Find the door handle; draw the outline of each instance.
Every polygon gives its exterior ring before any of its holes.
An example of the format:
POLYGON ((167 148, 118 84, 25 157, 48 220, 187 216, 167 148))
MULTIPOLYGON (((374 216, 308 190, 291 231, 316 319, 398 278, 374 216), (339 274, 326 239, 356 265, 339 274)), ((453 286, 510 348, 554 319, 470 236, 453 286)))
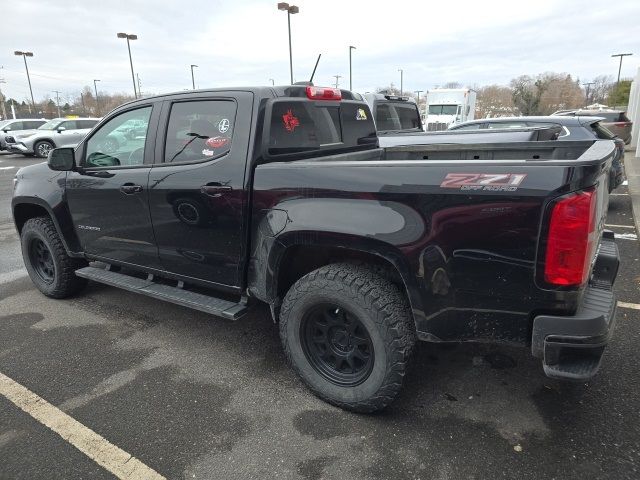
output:
POLYGON ((137 185, 132 183, 125 183, 120 187, 120 191, 125 194, 129 195, 137 193, 142 192, 143 188, 141 185, 137 185))
POLYGON ((220 197, 224 193, 232 191, 232 187, 227 185, 212 185, 209 184, 201 186, 201 193, 209 196, 216 197, 220 197))

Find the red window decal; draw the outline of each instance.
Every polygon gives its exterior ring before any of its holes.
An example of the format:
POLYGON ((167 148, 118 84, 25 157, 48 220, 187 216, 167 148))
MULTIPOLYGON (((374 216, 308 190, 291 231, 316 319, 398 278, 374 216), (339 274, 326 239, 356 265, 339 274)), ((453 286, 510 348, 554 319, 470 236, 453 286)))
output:
POLYGON ((207 139, 205 143, 209 148, 220 148, 227 144, 228 142, 228 138, 217 136, 219 137, 215 137, 207 139))
POLYGON ((283 121, 285 128, 288 132, 293 132, 300 124, 299 119, 293 114, 291 109, 290 108, 284 116, 283 114, 283 121))

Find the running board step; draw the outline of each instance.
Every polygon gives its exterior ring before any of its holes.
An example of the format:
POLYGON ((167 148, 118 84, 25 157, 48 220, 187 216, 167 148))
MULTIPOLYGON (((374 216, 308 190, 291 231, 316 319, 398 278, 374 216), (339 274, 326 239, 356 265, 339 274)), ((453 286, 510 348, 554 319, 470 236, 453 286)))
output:
POLYGON ((77 276, 105 284, 166 301, 236 321, 247 312, 247 306, 243 303, 236 303, 226 300, 170 286, 108 270, 94 267, 84 267, 75 272, 77 276))

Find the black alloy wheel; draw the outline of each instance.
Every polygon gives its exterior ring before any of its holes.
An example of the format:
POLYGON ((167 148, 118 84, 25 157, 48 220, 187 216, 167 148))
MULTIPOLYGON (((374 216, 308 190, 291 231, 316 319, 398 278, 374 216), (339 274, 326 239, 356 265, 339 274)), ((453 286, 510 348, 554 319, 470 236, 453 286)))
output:
POLYGON ((356 386, 364 381, 369 376, 374 364, 374 352, 371 339, 365 327, 354 314, 334 304, 322 304, 310 310, 302 320, 301 331, 301 342, 303 350, 309 362, 318 373, 334 384, 346 387, 356 386))
POLYGON ((49 284, 53 282, 55 277, 55 266, 51 252, 45 243, 40 238, 34 238, 31 242, 29 248, 29 256, 32 266, 35 271, 41 278, 44 282, 49 284))

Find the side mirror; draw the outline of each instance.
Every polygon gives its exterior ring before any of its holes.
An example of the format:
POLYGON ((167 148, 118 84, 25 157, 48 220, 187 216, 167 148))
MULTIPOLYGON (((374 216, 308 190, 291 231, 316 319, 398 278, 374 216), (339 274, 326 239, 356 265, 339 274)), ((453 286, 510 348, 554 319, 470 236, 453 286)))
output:
POLYGON ((50 169, 56 171, 70 171, 74 170, 75 165, 74 154, 74 149, 70 147, 62 147, 60 148, 55 148, 49 153, 48 162, 47 162, 50 169))
POLYGON ((62 126, 61 126, 57 128, 57 132, 60 133, 66 130, 66 128, 62 126))
POLYGON ((10 127, 7 127, 2 130, 5 134, 6 133, 8 132, 12 129, 10 127))

